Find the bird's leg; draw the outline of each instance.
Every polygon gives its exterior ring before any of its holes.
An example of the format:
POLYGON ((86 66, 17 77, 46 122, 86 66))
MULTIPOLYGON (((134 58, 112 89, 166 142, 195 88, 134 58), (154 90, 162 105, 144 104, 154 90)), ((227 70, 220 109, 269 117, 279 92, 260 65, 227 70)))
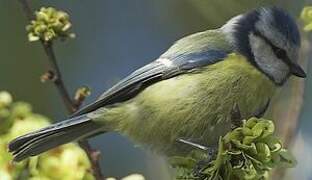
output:
POLYGON ((181 138, 180 137, 177 141, 185 144, 200 150, 207 152, 207 158, 202 160, 198 161, 194 167, 193 171, 193 175, 200 178, 202 175, 202 171, 212 160, 216 158, 217 152, 217 146, 208 147, 194 142, 195 141, 188 140, 181 138))
MULTIPOLYGON (((205 169, 210 162, 215 159, 218 152, 218 150, 217 146, 209 147, 196 143, 194 141, 181 138, 180 137, 177 141, 193 147, 194 148, 204 151, 206 151, 208 155, 207 158, 202 160, 198 161, 194 168, 193 172, 194 176, 199 178, 200 179, 202 175, 202 170, 205 169)), ((230 113, 231 123, 231 128, 232 130, 238 127, 241 127, 243 123, 243 118, 241 114, 240 109, 237 103, 235 103, 230 113)), ((268 107, 270 103, 270 99, 269 99, 264 107, 261 108, 252 115, 252 117, 256 117, 258 118, 262 117, 268 108, 268 107)))
POLYGON ((184 138, 179 138, 177 141, 193 147, 204 151, 207 151, 209 148, 205 146, 201 145, 190 140, 182 139, 184 138))
POLYGON ((207 152, 208 158, 207 157, 209 163, 213 158, 214 158, 217 153, 217 146, 208 147, 194 142, 195 141, 188 140, 181 138, 180 137, 177 141, 185 144, 200 150, 205 151, 207 152))
POLYGON ((271 99, 270 98, 266 101, 268 102, 261 108, 257 110, 259 111, 256 111, 254 115, 253 116, 253 117, 262 118, 267 110, 270 104, 271 99))
POLYGON ((208 148, 207 151, 208 155, 206 159, 201 160, 197 162, 195 166, 194 165, 193 174, 194 176, 199 178, 200 180, 202 176, 203 176, 202 171, 207 168, 207 166, 212 160, 216 159, 217 154, 218 152, 218 148, 216 147, 210 147, 212 148, 208 148))

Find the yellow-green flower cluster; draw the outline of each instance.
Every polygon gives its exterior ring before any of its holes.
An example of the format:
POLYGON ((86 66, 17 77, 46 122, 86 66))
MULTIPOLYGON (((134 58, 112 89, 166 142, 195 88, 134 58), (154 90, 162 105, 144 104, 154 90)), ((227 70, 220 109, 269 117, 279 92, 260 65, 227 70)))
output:
POLYGON ((306 31, 312 31, 312 6, 308 6, 304 7, 304 8, 301 13, 300 18, 303 22, 304 23, 304 27, 303 30, 306 31))
POLYGON ((90 163, 84 151, 74 144, 70 144, 64 145, 49 151, 39 156, 30 158, 29 160, 18 163, 12 163, 12 158, 11 154, 7 152, 7 145, 9 141, 23 134, 43 127, 49 125, 49 120, 41 115, 33 113, 31 107, 28 103, 20 102, 12 102, 12 96, 7 92, 0 92, 0 174, 1 180, 25 179, 34 180, 93 180, 94 178, 90 172, 90 163))
POLYGON ((242 124, 244 125, 235 129, 230 132, 224 137, 220 138, 217 158, 208 165, 201 173, 206 176, 206 179, 218 179, 222 180, 229 179, 254 180, 267 179, 270 170, 275 167, 292 167, 297 163, 293 157, 287 150, 282 148, 282 144, 280 140, 273 135, 274 129, 274 125, 272 121, 264 119, 252 118, 242 124))
POLYGON ((69 15, 65 12, 56 10, 55 8, 49 7, 48 8, 42 7, 40 10, 35 12, 35 20, 32 20, 30 25, 26 26, 26 29, 28 33, 28 37, 29 41, 36 41, 41 40, 45 42, 49 42, 53 40, 58 38, 65 39, 69 37, 70 38, 74 38, 75 36, 74 34, 69 32, 69 30, 71 26, 71 24, 69 20, 69 15))

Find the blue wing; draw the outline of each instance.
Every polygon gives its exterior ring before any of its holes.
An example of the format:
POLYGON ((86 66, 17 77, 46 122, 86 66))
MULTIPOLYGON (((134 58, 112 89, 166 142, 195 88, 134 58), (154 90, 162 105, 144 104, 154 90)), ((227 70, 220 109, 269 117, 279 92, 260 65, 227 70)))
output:
POLYGON ((101 107, 115 103, 125 101, 133 97, 140 92, 145 88, 150 85, 159 81, 177 76, 178 75, 190 72, 191 70, 198 69, 205 66, 212 64, 224 59, 233 49, 228 48, 222 49, 211 47, 205 48, 201 48, 197 50, 193 48, 192 51, 188 51, 184 46, 184 51, 177 52, 170 49, 165 53, 158 59, 142 67, 131 74, 122 80, 114 86, 102 94, 99 99, 83 108, 74 114, 73 113, 73 117, 79 115, 93 111, 101 107))

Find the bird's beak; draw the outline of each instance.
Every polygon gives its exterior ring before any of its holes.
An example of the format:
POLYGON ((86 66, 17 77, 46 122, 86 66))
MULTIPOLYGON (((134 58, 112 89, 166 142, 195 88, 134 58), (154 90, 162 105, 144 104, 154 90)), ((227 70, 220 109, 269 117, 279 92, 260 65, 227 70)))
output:
POLYGON ((304 78, 306 77, 306 73, 305 72, 302 68, 303 67, 301 67, 297 64, 296 63, 292 63, 290 67, 290 71, 292 75, 294 75, 298 77, 304 78))

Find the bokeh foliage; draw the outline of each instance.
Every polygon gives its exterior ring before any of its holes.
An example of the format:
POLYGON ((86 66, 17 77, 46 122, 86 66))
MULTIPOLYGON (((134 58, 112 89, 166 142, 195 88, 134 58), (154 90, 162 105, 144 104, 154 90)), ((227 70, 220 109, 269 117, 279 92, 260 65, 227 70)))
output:
POLYGON ((300 18, 303 21, 304 25, 303 30, 307 32, 308 32, 312 31, 312 6, 308 6, 304 7, 304 8, 301 13, 300 18))
POLYGON ((94 180, 90 170, 90 163, 85 153, 80 147, 73 143, 61 146, 42 154, 19 163, 12 163, 13 156, 7 152, 7 146, 10 141, 17 137, 26 133, 46 126, 50 124, 49 120, 44 116, 33 112, 30 104, 23 102, 13 102, 11 95, 7 92, 3 91, 0 94, 0 150, 0 174, 1 180, 12 180, 19 179, 40 180, 94 180))

